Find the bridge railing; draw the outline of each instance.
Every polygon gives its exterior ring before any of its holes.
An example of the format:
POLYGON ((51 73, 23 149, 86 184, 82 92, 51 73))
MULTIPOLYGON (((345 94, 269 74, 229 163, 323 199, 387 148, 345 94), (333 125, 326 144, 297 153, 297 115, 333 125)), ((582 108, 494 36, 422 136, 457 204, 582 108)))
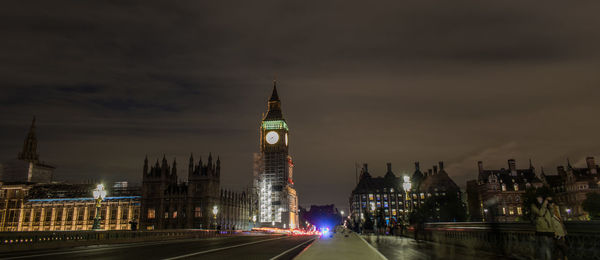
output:
MULTIPOLYGON (((451 244, 468 248, 474 250, 482 250, 495 252, 503 255, 525 257, 534 259, 536 251, 536 245, 535 228, 533 224, 525 222, 503 223, 475 222, 442 222, 438 223, 429 223, 425 224, 425 229, 419 237, 426 240, 447 244, 451 244)), ((585 221, 579 222, 571 221, 565 223, 567 231, 566 241, 569 248, 568 252, 570 256, 569 259, 600 259, 600 222, 596 221, 585 221)), ((414 228, 410 230, 414 233, 414 228)))
POLYGON ((226 231, 189 229, 183 229, 181 230, 164 230, 142 231, 130 231, 126 230, 120 231, 116 230, 106 231, 42 231, 20 232, 0 232, 0 252, 48 248, 55 248, 67 246, 73 246, 99 244, 162 240, 174 239, 197 238, 205 238, 221 236, 229 236, 242 233, 242 231, 226 231))

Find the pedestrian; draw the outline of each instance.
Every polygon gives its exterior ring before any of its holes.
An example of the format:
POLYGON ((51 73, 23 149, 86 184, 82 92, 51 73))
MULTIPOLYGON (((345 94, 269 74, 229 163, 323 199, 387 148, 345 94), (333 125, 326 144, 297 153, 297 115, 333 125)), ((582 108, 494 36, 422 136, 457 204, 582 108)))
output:
POLYGON ((536 201, 531 206, 531 211, 535 226, 536 243, 537 243, 538 254, 537 259, 544 260, 551 260, 551 256, 553 247, 553 241, 554 233, 551 224, 551 214, 548 208, 548 200, 552 200, 551 196, 545 199, 541 196, 537 196, 536 201))
POLYGON ((558 205, 550 198, 548 201, 548 209, 550 213, 550 219, 551 227, 554 233, 554 247, 553 254, 557 260, 566 260, 567 256, 568 246, 567 246, 565 237, 567 233, 560 213, 560 209, 558 205))
POLYGON ((137 226, 138 224, 136 220, 137 219, 131 219, 133 220, 129 221, 131 231, 135 231, 137 230, 137 226))

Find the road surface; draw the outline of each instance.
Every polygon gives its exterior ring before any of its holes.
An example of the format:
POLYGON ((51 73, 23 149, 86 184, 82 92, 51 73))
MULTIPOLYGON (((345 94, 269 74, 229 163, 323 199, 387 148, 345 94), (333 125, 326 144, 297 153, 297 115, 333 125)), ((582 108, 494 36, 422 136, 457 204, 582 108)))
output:
POLYGON ((0 254, 0 259, 42 259, 46 260, 57 259, 83 259, 87 260, 100 259, 121 259, 128 260, 141 259, 145 260, 162 259, 174 260, 179 259, 242 259, 246 260, 255 259, 291 259, 306 247, 316 238, 312 236, 288 236, 262 235, 260 236, 242 236, 201 239, 190 239, 148 242, 108 245, 101 245, 52 250, 45 250, 0 254))

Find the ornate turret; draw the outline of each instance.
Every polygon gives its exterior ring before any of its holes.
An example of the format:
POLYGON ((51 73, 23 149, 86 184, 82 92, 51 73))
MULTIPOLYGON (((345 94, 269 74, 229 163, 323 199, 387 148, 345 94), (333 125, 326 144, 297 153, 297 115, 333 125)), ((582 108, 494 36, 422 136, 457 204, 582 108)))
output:
POLYGON ((148 173, 148 158, 146 154, 144 161, 143 172, 143 176, 146 176, 148 173))

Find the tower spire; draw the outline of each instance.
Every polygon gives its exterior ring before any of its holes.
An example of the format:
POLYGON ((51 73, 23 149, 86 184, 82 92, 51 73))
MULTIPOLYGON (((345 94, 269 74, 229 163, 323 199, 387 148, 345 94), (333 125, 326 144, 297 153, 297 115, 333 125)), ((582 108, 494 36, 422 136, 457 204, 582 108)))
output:
POLYGON ((22 160, 32 161, 36 161, 40 158, 37 152, 37 140, 35 132, 35 126, 36 118, 37 117, 33 116, 32 122, 27 136, 24 142, 24 145, 21 153, 19 153, 18 158, 22 160))
POLYGON ((273 87, 272 94, 268 101, 268 107, 266 115, 263 118, 263 120, 282 120, 283 118, 282 112, 281 109, 281 102, 279 98, 276 85, 276 81, 274 79, 273 83, 273 87))
POLYGON ((276 84, 277 82, 275 78, 273 81, 273 89, 272 94, 269 100, 270 101, 279 101, 278 93, 277 92, 276 84))

